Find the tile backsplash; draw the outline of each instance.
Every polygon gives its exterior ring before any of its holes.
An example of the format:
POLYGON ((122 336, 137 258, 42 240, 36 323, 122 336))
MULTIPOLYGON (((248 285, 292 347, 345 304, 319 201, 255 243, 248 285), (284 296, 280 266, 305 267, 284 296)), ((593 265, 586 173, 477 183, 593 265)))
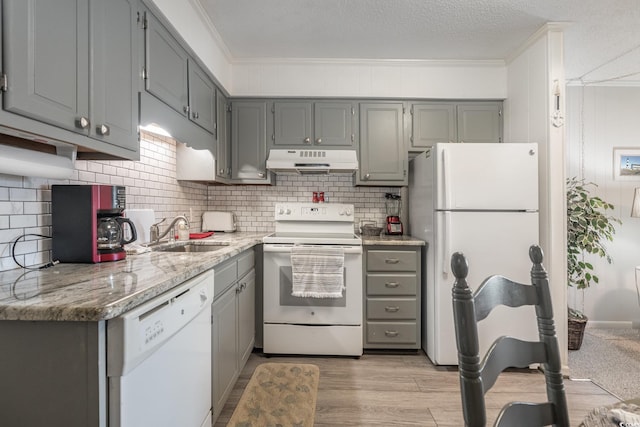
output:
MULTIPOLYGON (((156 219, 170 218, 184 213, 190 218, 191 232, 201 231, 201 215, 206 210, 220 210, 231 211, 236 214, 238 231, 255 232, 269 232, 273 230, 274 203, 281 201, 305 202, 311 200, 313 191, 324 191, 327 202, 355 204, 356 224, 362 219, 375 220, 381 225, 385 218, 384 196, 386 192, 399 193, 399 188, 375 187, 353 187, 351 176, 277 176, 276 185, 269 186, 253 185, 207 185, 176 180, 176 141, 143 132, 141 140, 141 150, 140 161, 76 161, 76 169, 72 178, 68 180, 43 179, 0 174, 0 271, 17 268, 11 253, 13 242, 24 234, 51 235, 51 184, 99 184, 122 185, 127 189, 127 208, 149 208, 154 210, 156 219)), ((50 240, 37 237, 27 236, 17 243, 14 255, 20 264, 28 266, 39 265, 50 261, 50 240)))

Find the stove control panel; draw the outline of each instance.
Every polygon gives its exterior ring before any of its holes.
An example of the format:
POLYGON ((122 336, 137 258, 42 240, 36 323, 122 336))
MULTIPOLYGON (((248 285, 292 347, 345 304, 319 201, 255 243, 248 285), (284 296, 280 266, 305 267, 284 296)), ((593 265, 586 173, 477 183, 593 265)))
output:
POLYGON ((295 203, 277 203, 275 206, 275 221, 329 221, 354 222, 354 205, 350 204, 324 203, 295 203))

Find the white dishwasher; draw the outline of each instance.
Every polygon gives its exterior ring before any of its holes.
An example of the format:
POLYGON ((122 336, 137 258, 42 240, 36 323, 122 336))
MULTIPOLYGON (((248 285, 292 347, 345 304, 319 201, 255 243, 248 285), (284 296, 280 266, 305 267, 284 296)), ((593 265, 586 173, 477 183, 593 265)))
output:
POLYGON ((198 427, 211 426, 211 306, 213 295, 214 273, 210 270, 108 322, 107 327, 107 371, 109 392, 108 405, 109 427, 198 427))

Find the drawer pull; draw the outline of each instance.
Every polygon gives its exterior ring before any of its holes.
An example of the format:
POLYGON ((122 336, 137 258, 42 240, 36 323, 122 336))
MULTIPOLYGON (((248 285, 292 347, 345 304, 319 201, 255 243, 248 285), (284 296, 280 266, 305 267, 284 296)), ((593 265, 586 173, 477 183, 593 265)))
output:
POLYGON ((385 309, 386 312, 392 312, 394 313, 399 311, 400 309, 400 307, 396 306, 386 306, 385 309))
POLYGON ((400 262, 400 260, 396 258, 387 258, 386 260, 385 258, 385 263, 390 264, 396 264, 400 262))
POLYGON ((396 331, 393 331, 385 330, 385 336, 390 337, 396 337, 400 334, 396 331))
POLYGON ((385 287, 390 288, 398 288, 399 284, 400 283, 394 282, 386 282, 385 285, 385 287))

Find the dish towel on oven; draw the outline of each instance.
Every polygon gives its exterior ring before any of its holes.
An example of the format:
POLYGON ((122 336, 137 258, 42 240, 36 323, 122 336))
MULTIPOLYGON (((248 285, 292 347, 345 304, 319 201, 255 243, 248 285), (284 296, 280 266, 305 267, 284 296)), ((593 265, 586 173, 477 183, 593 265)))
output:
POLYGON ((291 252, 292 279, 292 296, 299 297, 324 298, 341 298, 344 288, 344 252, 343 248, 320 247, 298 246, 294 245, 291 252))

